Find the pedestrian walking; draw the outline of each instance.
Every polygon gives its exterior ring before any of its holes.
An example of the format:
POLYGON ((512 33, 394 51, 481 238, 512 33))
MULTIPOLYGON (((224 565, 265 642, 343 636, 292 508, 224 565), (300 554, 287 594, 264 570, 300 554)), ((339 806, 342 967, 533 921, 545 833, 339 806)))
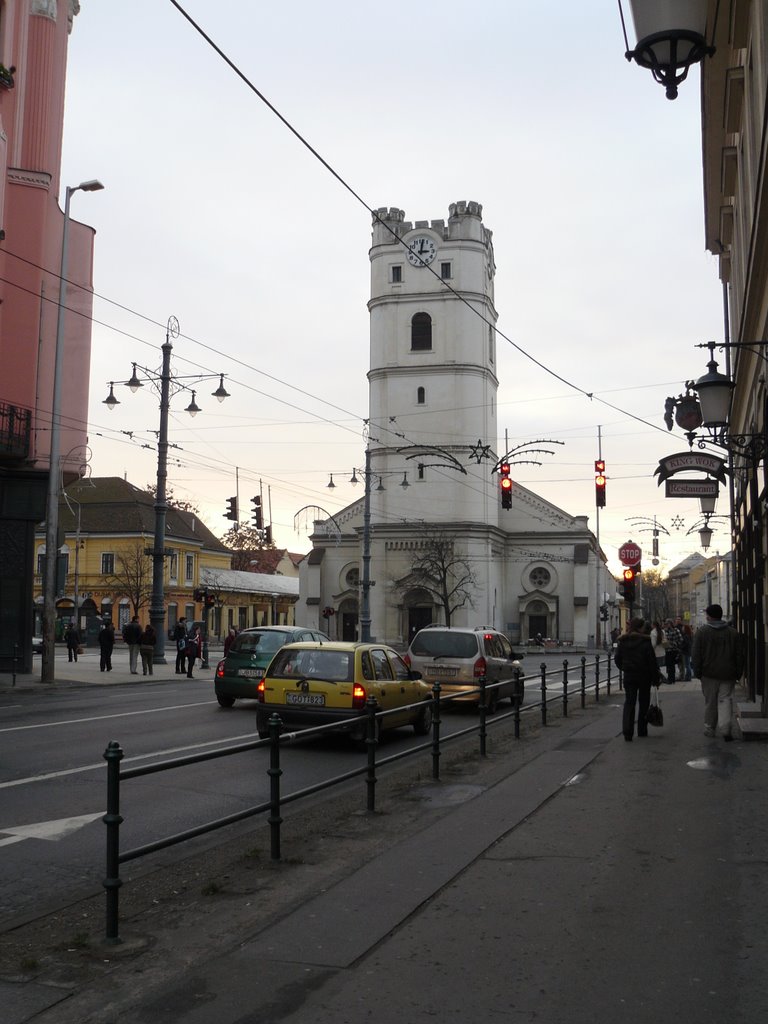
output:
POLYGON ((73 623, 69 623, 65 629, 65 638, 69 662, 77 662, 78 658, 78 653, 81 640, 79 632, 77 628, 73 623))
POLYGON ((674 684, 676 680, 676 669, 683 642, 682 634, 678 628, 673 623, 672 619, 666 619, 664 626, 665 648, 665 658, 667 681, 670 684, 674 684))
POLYGON ((193 678, 192 671, 196 658, 202 658, 202 639, 199 625, 196 626, 193 633, 187 636, 186 656, 187 662, 187 678, 193 678))
POLYGON ((721 605, 713 604, 705 609, 706 624, 700 627, 694 635, 692 649, 692 666, 694 675, 700 679, 705 702, 704 735, 711 737, 719 734, 727 741, 732 740, 733 694, 736 683, 743 674, 746 664, 743 639, 736 630, 722 620, 723 611, 721 605))
POLYGON ((686 681, 692 680, 692 653, 693 631, 690 625, 686 623, 680 627, 683 640, 681 651, 682 665, 682 678, 686 681))
POLYGON ((114 627, 110 621, 106 621, 99 634, 100 658, 100 671, 112 671, 112 665, 111 658, 115 640, 114 627))
POLYGON ((139 648, 141 657, 143 675, 153 675, 153 657, 157 639, 155 631, 151 624, 148 624, 140 634, 139 648))
POLYGON ((236 627, 230 627, 227 635, 224 641, 223 650, 224 657, 226 658, 228 654, 232 644, 237 635, 236 627))
POLYGON ((137 674, 142 630, 138 616, 134 616, 123 628, 122 633, 123 639, 127 645, 129 650, 129 666, 131 674, 137 674))
POLYGON ((181 617, 174 628, 173 638, 176 648, 176 657, 175 670, 176 674, 184 674, 185 670, 187 633, 186 628, 186 619, 181 617))
POLYGON ((645 621, 640 618, 634 618, 629 621, 626 633, 619 638, 614 658, 615 663, 622 672, 625 700, 623 710, 622 729, 625 740, 631 743, 634 733, 636 706, 637 704, 637 738, 648 736, 647 715, 650 702, 651 686, 656 685, 659 678, 659 670, 649 634, 645 632, 645 621))

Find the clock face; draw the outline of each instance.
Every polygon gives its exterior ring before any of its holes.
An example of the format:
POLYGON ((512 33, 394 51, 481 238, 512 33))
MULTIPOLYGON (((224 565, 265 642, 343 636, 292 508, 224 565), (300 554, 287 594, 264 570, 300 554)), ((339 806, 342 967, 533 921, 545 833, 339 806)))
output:
POLYGON ((433 240, 426 236, 418 236, 411 240, 407 257, 409 262, 413 265, 419 267, 432 262, 436 256, 437 250, 436 246, 433 240))

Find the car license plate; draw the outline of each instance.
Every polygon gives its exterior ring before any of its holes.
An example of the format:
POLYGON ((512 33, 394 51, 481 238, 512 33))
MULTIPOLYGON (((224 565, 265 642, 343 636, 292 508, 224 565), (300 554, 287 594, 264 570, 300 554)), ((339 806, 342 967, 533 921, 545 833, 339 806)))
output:
POLYGON ((449 677, 454 677, 458 674, 458 670, 456 667, 452 667, 439 665, 434 665, 431 669, 431 673, 436 676, 449 677))
POLYGON ((238 670, 238 675, 242 677, 253 678, 261 678, 262 672, 256 669, 242 668, 238 670))
POLYGON ((315 694, 299 692, 290 692, 286 694, 286 703, 294 705, 325 706, 325 694, 315 694))

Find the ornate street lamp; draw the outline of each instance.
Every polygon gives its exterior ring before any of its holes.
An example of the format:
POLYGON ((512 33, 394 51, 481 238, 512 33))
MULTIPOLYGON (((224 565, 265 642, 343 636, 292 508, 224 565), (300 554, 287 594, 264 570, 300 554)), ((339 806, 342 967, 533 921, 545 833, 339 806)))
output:
MULTIPOLYGON (((158 460, 155 502, 155 528, 153 549, 146 549, 153 562, 153 579, 150 609, 150 621, 155 631, 156 639, 153 660, 153 664, 165 664, 165 612, 164 573, 166 552, 165 543, 167 506, 166 497, 168 438, 168 426, 171 392, 190 391, 192 398, 185 410, 193 417, 201 410, 196 401, 196 392, 184 382, 220 378, 219 388, 211 394, 220 401, 229 396, 223 386, 224 374, 203 374, 179 376, 172 375, 170 364, 172 348, 171 338, 176 338, 180 335, 179 321, 173 315, 167 321, 166 340, 162 348, 162 365, 160 373, 133 362, 132 378, 123 382, 134 394, 144 385, 136 370, 141 369, 144 378, 160 393, 160 422, 158 434, 158 460)), ((115 381, 110 383, 110 392, 105 402, 110 410, 118 403, 113 391, 115 381)), ((204 641, 207 646, 207 632, 204 641)))
POLYGON ((634 60, 639 66, 649 69, 657 82, 665 87, 667 99, 674 100, 678 94, 678 85, 687 77, 690 67, 715 53, 715 47, 706 43, 705 35, 708 0, 629 0, 636 37, 635 49, 630 49, 622 3, 618 1, 626 49, 625 56, 628 61, 634 60))

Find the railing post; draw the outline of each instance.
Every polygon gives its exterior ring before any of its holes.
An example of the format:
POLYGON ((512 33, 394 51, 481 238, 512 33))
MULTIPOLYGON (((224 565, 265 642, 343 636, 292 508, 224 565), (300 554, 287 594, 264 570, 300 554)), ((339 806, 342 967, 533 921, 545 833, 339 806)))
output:
POLYGON ((17 665, 19 658, 19 643, 13 643, 12 670, 12 686, 15 687, 16 683, 17 669, 17 665))
POLYGON ((540 685, 541 695, 541 721, 542 725, 547 725, 547 695, 546 672, 546 663, 540 663, 540 671, 541 681, 540 685))
POLYGON ((487 715, 486 690, 487 679, 484 673, 480 678, 480 703, 479 707, 480 723, 479 728, 480 750, 480 757, 486 757, 486 717, 487 715))
POLYGON ((282 773, 280 765, 280 747, 281 719, 277 713, 273 713, 269 719, 270 757, 270 764, 267 772, 270 782, 270 812, 268 820, 270 831, 271 859, 275 861, 281 859, 281 828, 282 818, 280 814, 281 801, 280 780, 282 773))
POLYGON ((566 658, 563 662, 563 716, 568 718, 568 662, 566 658))
POLYGON ((595 699, 596 703, 599 703, 599 696, 600 674, 600 667, 599 652, 597 652, 595 662, 595 699))
POLYGON ((435 682, 432 687, 433 701, 433 719, 432 742, 432 776, 434 780, 439 780, 440 776, 440 759, 441 755, 440 746, 440 697, 441 687, 439 682, 435 682))
POLYGON ((611 681, 612 659, 610 650, 607 655, 607 696, 610 697, 611 695, 611 681))
POLYGON ((581 660, 581 706, 583 710, 586 705, 586 657, 582 655, 581 660))
POLYGON ((124 755, 118 742, 112 740, 108 745, 103 756, 107 763, 107 812, 103 818, 107 830, 106 853, 106 876, 103 883, 106 893, 106 942, 116 944, 121 942, 119 935, 119 889, 122 884, 119 874, 119 829, 123 819, 120 814, 120 762, 124 755))
POLYGON ((367 717, 366 728, 367 770, 366 776, 367 796, 367 810, 371 812, 375 811, 376 766, 377 726, 376 714, 377 704, 375 697, 369 696, 366 701, 366 713, 367 717))
POLYGON ((520 686, 520 681, 521 671, 519 667, 515 667, 515 674, 516 690, 518 694, 515 699, 514 710, 514 735, 516 739, 520 739, 520 717, 522 698, 519 694, 520 686))

